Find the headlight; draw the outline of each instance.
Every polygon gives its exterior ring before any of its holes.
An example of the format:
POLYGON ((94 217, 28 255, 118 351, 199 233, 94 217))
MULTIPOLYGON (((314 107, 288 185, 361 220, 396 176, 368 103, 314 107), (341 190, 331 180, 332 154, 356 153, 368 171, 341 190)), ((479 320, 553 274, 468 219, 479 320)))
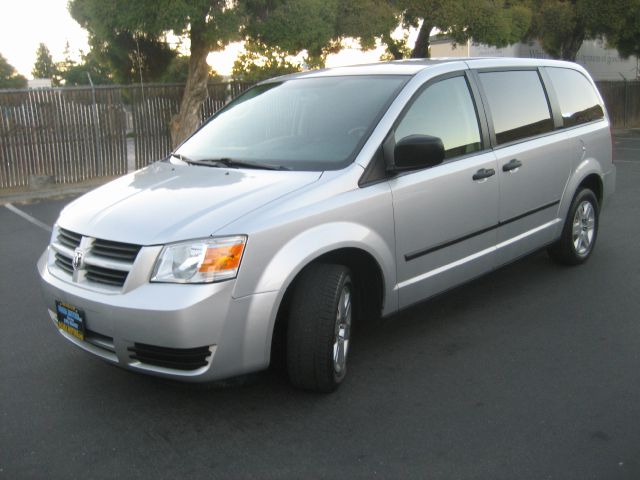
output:
POLYGON ((234 236, 232 237, 210 238, 166 245, 163 249, 157 261, 151 278, 151 282, 192 283, 208 283, 235 278, 240 264, 247 238, 246 236, 234 236))

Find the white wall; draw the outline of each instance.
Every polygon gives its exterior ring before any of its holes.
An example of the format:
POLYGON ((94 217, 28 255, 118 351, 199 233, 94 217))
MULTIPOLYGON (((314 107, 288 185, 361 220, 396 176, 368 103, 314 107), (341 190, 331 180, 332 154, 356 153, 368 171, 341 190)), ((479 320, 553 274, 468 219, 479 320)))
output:
MULTIPOLYGON (((634 79, 639 78, 639 66, 637 57, 621 58, 616 49, 607 49, 603 40, 589 40, 584 42, 577 55, 576 62, 584 66, 596 80, 609 80, 634 79)), ((510 57, 533 58, 551 58, 544 51, 537 41, 530 44, 520 43, 503 48, 497 48, 481 44, 467 43, 454 46, 452 42, 434 38, 431 48, 431 57, 471 56, 476 57, 510 57)))

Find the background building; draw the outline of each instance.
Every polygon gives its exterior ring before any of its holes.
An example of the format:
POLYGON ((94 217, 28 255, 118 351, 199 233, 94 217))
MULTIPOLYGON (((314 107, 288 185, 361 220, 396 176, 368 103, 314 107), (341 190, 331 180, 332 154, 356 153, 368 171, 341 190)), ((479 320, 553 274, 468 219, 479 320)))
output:
MULTIPOLYGON (((616 49, 606 48, 604 40, 586 40, 577 54, 576 61, 587 69, 596 81, 607 80, 635 80, 640 78, 640 65, 637 57, 632 56, 627 59, 621 58, 616 49)), ((477 44, 470 40, 465 43, 455 45, 452 40, 446 37, 432 36, 431 41, 431 57, 454 57, 458 56, 489 57, 551 58, 542 48, 537 41, 530 43, 519 43, 503 48, 499 48, 481 44, 477 44)))

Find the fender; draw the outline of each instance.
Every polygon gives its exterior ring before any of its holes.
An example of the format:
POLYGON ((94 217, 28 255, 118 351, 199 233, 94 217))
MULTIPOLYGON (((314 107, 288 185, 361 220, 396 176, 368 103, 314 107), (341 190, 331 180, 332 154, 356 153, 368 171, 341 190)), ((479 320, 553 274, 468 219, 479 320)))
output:
POLYGON ((383 279, 384 309, 383 316, 398 310, 398 293, 393 288, 396 282, 394 252, 380 235, 362 225, 351 222, 334 222, 315 226, 302 232, 291 239, 278 250, 260 276, 250 297, 254 298, 262 296, 257 294, 276 291, 277 293, 270 309, 271 313, 264 319, 268 322, 263 331, 266 332, 262 351, 264 365, 267 365, 271 354, 272 339, 278 313, 286 291, 301 271, 316 259, 329 252, 344 248, 356 248, 367 252, 374 258, 381 270, 383 279), (327 239, 332 239, 331 243, 327 244, 327 239))
MULTIPOLYGON (((568 212, 572 200, 579 186, 585 178, 592 174, 597 174, 603 184, 604 182, 604 173, 599 162, 595 159, 591 157, 582 160, 572 172, 566 185, 563 193, 558 211, 558 217, 564 220, 568 212)), ((556 236, 559 236, 563 228, 564 222, 560 222, 557 227, 556 236)))
POLYGON ((384 309, 383 315, 397 310, 398 304, 397 292, 392 289, 396 282, 395 275, 395 253, 379 234, 364 226, 353 222, 332 222, 315 226, 302 232, 283 245, 270 261, 257 282, 255 288, 255 293, 278 291, 278 305, 287 289, 303 268, 324 254, 343 248, 355 248, 365 251, 374 258, 381 270, 383 279, 384 309), (326 241, 331 238, 330 244, 326 241))

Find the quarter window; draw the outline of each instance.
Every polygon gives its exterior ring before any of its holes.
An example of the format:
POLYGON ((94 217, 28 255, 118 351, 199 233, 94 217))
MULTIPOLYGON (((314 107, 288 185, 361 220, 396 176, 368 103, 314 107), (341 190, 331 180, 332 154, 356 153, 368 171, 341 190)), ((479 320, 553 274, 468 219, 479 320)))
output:
POLYGON ((533 70, 525 71, 505 71, 480 73, 479 76, 491 111, 497 144, 503 144, 547 132, 553 130, 553 123, 548 103, 538 72, 533 70))
POLYGON ((579 72, 574 70, 564 68, 548 67, 546 70, 557 95, 561 111, 563 123, 563 127, 569 127, 582 124, 601 119, 604 117, 604 112, 599 99, 593 87, 586 77, 579 72))
POLYGON ((438 137, 442 140, 445 150, 445 159, 474 152, 481 149, 480 133, 474 104, 466 81, 464 77, 460 76, 440 81, 429 86, 416 98, 395 130, 395 138, 396 142, 408 136, 417 134, 438 137))

